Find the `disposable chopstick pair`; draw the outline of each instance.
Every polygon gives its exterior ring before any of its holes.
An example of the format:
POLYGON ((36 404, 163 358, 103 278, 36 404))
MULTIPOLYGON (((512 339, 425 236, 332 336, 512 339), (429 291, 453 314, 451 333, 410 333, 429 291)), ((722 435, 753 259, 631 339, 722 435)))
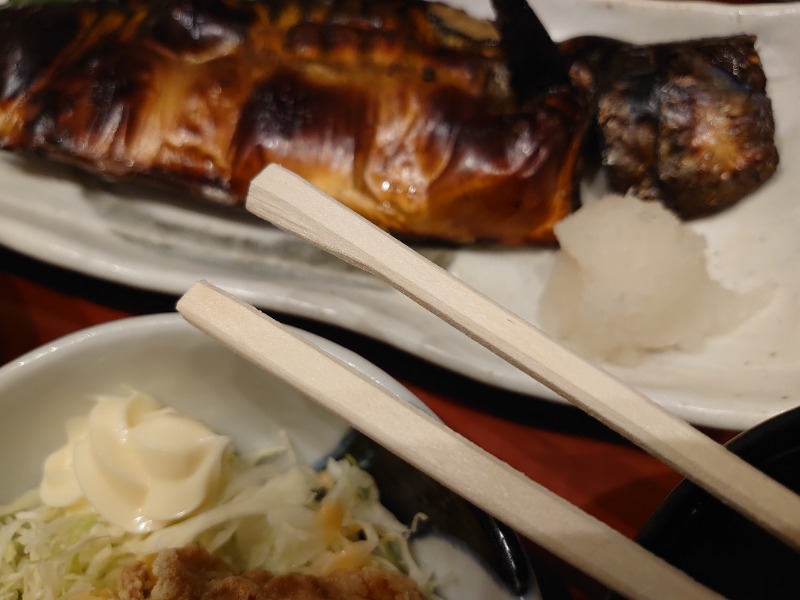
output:
POLYGON ((528 478, 420 410, 401 400, 380 385, 247 304, 205 282, 198 282, 178 301, 178 310, 186 320, 257 365, 274 374, 340 416, 363 433, 495 517, 609 587, 630 598, 701 599, 720 597, 629 539, 528 478))
POLYGON ((475 290, 295 174, 277 165, 270 165, 253 180, 247 200, 248 210, 273 224, 382 279, 424 307, 613 429, 794 548, 800 550, 800 497, 730 452, 724 447, 607 372, 591 364, 532 325, 475 290))
MULTIPOLYGON (((292 173, 271 165, 254 180, 248 200, 248 209, 272 223, 381 278, 514 365, 568 399, 796 548, 800 547, 800 498, 728 452, 726 449, 616 379, 578 357, 523 320, 472 289, 292 173)), ((404 452, 408 431, 394 423, 385 431, 363 422, 361 430, 508 524, 601 581, 631 597, 708 597, 708 592, 681 574, 618 534, 527 479, 509 485, 515 494, 526 494, 524 502, 516 503, 496 482, 487 490, 469 486, 469 481, 448 481, 437 467, 468 466, 458 455, 440 457, 404 452), (499 505, 485 503, 486 494, 499 494, 499 505), (392 443, 391 432, 400 437, 392 443), (503 509, 507 501, 512 510, 503 509)), ((264 367, 275 370, 262 356, 268 348, 244 351, 241 340, 231 339, 229 345, 264 367)), ((220 329, 212 324, 226 316, 206 314, 206 331, 223 339, 232 326, 220 329)), ((193 289, 178 305, 188 319, 198 324, 187 308, 199 292, 193 289)), ((482 466, 493 463, 491 457, 484 457, 482 466)), ((467 454, 482 452, 473 446, 467 454)), ((341 415, 355 425, 353 416, 341 415)), ((316 397, 326 403, 325 395, 316 397)))

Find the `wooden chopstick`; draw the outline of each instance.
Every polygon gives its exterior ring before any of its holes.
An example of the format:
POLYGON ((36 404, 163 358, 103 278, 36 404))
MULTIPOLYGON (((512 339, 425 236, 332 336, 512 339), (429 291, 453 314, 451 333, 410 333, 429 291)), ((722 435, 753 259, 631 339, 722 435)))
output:
POLYGON ((608 373, 575 354, 532 325, 467 285, 295 174, 276 165, 270 165, 253 180, 247 202, 248 210, 338 257, 383 279, 424 307, 616 431, 796 549, 800 549, 800 497, 731 453, 725 448, 608 373))
POLYGON ((273 373, 341 417, 363 433, 485 511, 609 587, 630 598, 699 599, 720 597, 667 563, 467 440, 427 414, 403 401, 369 378, 245 303, 205 282, 198 282, 179 300, 177 308, 186 320, 252 362, 273 373))

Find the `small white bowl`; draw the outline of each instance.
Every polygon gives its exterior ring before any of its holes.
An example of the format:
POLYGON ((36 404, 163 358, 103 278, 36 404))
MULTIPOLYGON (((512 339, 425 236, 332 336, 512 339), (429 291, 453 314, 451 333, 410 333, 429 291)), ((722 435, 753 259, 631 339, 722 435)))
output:
MULTIPOLYGON (((38 484, 44 458, 66 441, 64 425, 68 418, 87 414, 95 395, 121 393, 131 389, 143 391, 184 413, 202 420, 216 431, 231 436, 238 450, 244 451, 273 446, 280 432, 287 432, 300 460, 319 465, 327 455, 344 450, 360 452, 367 448, 364 457, 381 490, 384 503, 397 512, 430 514, 433 527, 412 544, 417 556, 443 576, 455 572, 456 581, 442 590, 446 599, 479 600, 540 599, 535 577, 515 535, 476 509, 348 428, 347 424, 272 375, 265 372, 187 324, 177 313, 124 319, 77 332, 31 352, 0 369, 0 470, 3 480, 0 503, 8 501, 38 484), (381 465, 391 465, 391 473, 381 472, 381 465)), ((308 332, 301 332, 323 349, 354 366, 404 400, 425 407, 413 394, 384 372, 354 353, 308 332)))

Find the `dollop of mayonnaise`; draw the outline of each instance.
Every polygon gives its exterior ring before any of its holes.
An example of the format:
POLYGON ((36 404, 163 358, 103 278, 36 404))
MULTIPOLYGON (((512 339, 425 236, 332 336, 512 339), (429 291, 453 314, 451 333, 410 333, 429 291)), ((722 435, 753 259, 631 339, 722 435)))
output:
POLYGON ((193 514, 210 502, 218 491, 221 483, 223 460, 230 441, 227 437, 216 434, 200 422, 177 413, 146 394, 135 392, 128 397, 100 397, 87 418, 71 421, 67 426, 68 443, 46 459, 40 489, 41 500, 49 506, 66 507, 85 500, 104 518, 130 532, 144 533, 158 529, 193 514))

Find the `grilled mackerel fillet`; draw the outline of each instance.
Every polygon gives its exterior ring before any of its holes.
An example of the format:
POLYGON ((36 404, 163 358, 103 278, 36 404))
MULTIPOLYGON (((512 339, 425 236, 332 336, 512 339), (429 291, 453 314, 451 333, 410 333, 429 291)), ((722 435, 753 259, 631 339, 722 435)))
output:
POLYGON ((291 169, 380 226, 400 236, 457 243, 490 242, 511 245, 553 242, 552 225, 575 208, 577 165, 586 122, 582 99, 567 85, 553 85, 523 100, 514 93, 500 40, 494 26, 443 5, 407 0, 167 0, 159 3, 144 0, 79 2, 3 7, 0 11, 0 148, 31 151, 81 166, 110 178, 145 178, 224 203, 242 204, 252 178, 270 162, 291 169))

